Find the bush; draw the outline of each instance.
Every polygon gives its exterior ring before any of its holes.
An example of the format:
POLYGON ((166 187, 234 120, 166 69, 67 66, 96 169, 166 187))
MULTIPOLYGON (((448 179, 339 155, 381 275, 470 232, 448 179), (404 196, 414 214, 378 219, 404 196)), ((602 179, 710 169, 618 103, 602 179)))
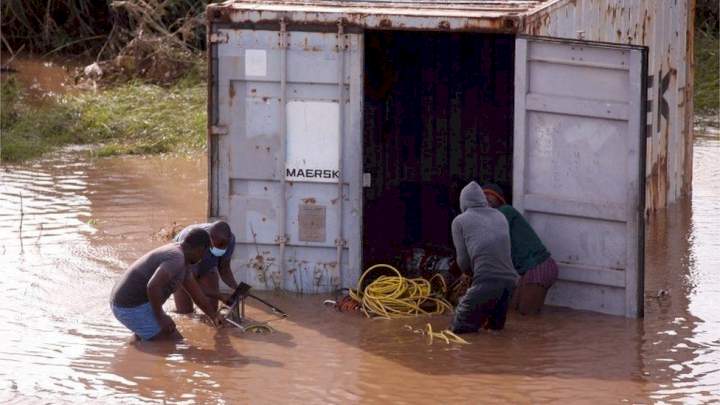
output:
POLYGON ((203 84, 182 82, 178 85, 168 88, 135 82, 125 84, 94 93, 90 92, 47 99, 37 104, 26 99, 17 84, 13 80, 2 83, 2 116, 0 146, 0 160, 7 162, 27 160, 41 155, 59 146, 70 144, 101 144, 94 153, 98 156, 107 156, 119 154, 135 154, 196 151, 204 149, 206 128, 206 89, 203 84))
POLYGON ((720 111, 720 30, 718 17, 717 2, 711 5, 709 1, 699 1, 696 16, 695 45, 695 63, 694 98, 695 112, 700 116, 715 116, 715 121, 720 111))
POLYGON ((82 128, 78 127, 79 111, 70 104, 53 100, 39 100, 29 101, 21 88, 13 78, 2 82, 2 114, 0 126, 0 161, 17 161, 29 159, 40 155, 57 146, 82 141, 82 128))

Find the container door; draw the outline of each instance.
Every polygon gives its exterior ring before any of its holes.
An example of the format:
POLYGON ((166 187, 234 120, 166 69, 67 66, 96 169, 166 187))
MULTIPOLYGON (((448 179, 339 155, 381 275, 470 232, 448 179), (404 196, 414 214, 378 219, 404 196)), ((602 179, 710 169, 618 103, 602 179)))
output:
POLYGON ((625 316, 633 318, 643 316, 643 225, 644 187, 645 69, 645 48, 574 41, 519 37, 516 43, 516 55, 513 204, 525 216, 549 249, 560 268, 559 280, 548 294, 549 304, 625 316))
POLYGON ((360 257, 360 160, 362 132, 362 35, 343 33, 335 25, 324 32, 297 31, 278 22, 276 28, 269 24, 263 29, 215 29, 210 37, 215 47, 215 121, 211 131, 211 194, 211 215, 227 218, 236 237, 236 246, 232 266, 237 278, 259 289, 279 289, 308 293, 325 292, 353 284, 359 275, 360 257), (343 184, 342 201, 339 197, 339 183, 343 184))

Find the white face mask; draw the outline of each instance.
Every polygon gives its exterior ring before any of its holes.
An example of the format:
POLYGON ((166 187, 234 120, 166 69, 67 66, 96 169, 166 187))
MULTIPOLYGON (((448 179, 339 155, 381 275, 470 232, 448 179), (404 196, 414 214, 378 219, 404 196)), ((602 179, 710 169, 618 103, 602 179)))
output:
POLYGON ((224 255, 226 253, 227 249, 220 249, 216 247, 212 246, 210 249, 210 252, 216 257, 220 257, 224 255))

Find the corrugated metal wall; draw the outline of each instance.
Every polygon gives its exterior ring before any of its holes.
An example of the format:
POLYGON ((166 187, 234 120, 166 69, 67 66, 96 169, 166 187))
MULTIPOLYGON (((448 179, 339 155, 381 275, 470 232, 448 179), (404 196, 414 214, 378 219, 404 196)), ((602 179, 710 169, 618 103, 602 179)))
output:
POLYGON ((528 18, 523 30, 527 34, 649 46, 648 110, 646 186, 646 209, 651 210, 664 207, 690 191, 692 175, 692 43, 694 0, 569 0, 555 5, 528 18))

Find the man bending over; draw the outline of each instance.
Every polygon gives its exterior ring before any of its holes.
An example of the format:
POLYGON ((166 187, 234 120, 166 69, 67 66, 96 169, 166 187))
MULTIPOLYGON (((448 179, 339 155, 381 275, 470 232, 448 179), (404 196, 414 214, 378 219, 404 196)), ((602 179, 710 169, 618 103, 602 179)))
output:
POLYGON ((189 231, 183 242, 171 243, 152 250, 134 262, 116 283, 111 294, 111 309, 116 318, 142 340, 182 339, 181 335, 177 332, 174 321, 165 313, 162 307, 165 301, 181 286, 206 314, 214 321, 218 313, 208 302, 200 287, 190 273, 190 266, 200 261, 210 244, 209 234, 201 229, 189 231))
POLYGON ((490 207, 481 187, 474 181, 463 188, 460 194, 460 206, 462 213, 452 221, 452 236, 456 251, 457 264, 463 272, 472 276, 472 282, 466 293, 461 297, 452 321, 451 330, 456 333, 476 332, 481 328, 495 330, 503 329, 510 300, 519 277, 512 266, 509 229, 507 222, 501 213, 490 207))
MULTIPOLYGON (((219 293, 219 278, 233 290, 238 286, 231 270, 231 260, 235 245, 235 238, 228 224, 222 221, 217 222, 191 225, 180 231, 174 239, 178 242, 182 242, 193 229, 203 229, 209 233, 211 242, 210 248, 205 250, 201 261, 196 265, 192 267, 192 272, 211 306, 216 311, 218 307, 219 293)), ((184 290, 177 290, 174 295, 177 313, 191 313, 193 309, 193 304, 190 296, 184 290)))

